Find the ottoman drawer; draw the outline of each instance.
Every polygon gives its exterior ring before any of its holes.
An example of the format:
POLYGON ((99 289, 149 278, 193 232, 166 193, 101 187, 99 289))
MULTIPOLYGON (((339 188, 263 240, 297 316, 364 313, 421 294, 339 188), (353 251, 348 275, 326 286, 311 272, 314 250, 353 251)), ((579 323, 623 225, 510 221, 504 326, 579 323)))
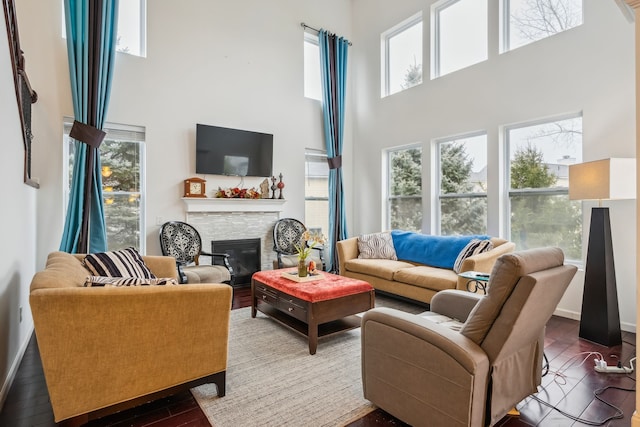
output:
POLYGON ((290 296, 286 295, 281 295, 278 299, 278 303, 277 308, 282 311, 299 320, 307 322, 307 306, 306 302, 290 296))
POLYGON ((255 297, 257 300, 265 302, 273 306, 277 306, 278 299, 278 295, 275 291, 271 289, 261 285, 257 285, 254 289, 255 297))

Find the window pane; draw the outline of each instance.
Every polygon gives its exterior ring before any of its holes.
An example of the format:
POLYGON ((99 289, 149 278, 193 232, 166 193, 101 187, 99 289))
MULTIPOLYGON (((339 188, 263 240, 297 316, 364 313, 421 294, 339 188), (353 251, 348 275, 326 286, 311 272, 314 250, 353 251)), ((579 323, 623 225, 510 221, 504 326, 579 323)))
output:
POLYGON ((322 91, 320 65, 320 57, 318 41, 318 37, 304 32, 304 97, 321 100, 322 96, 322 91))
POLYGON ((422 199, 419 197, 414 197, 412 198, 396 198, 390 200, 390 228, 395 229, 420 232, 422 228, 422 199))
POLYGON ((106 191, 103 193, 104 199, 104 206, 107 234, 107 241, 109 250, 114 250, 123 249, 130 247, 139 248, 140 242, 140 193, 122 194, 111 194, 106 191))
POLYGON ((329 170, 326 153, 320 151, 310 150, 306 150, 305 156, 305 224, 308 229, 319 232, 327 236, 329 231, 328 228, 329 214, 328 191, 328 182, 329 170))
POLYGON ((444 7, 435 9, 435 19, 437 23, 434 28, 434 38, 436 42, 435 59, 437 66, 435 78, 488 59, 488 35, 487 12, 487 0, 460 0, 452 3, 448 1, 444 7))
POLYGON ((136 142, 121 141, 105 139, 100 148, 100 154, 102 170, 103 188, 116 192, 140 192, 140 144, 136 142))
POLYGON ((510 197, 511 221, 511 233, 510 240, 514 242, 519 250, 547 246, 557 246, 562 248, 567 259, 574 260, 580 260, 582 255, 582 214, 580 201, 570 201, 567 195, 554 195, 525 194, 510 197))
POLYGON ((414 23, 398 32, 395 32, 387 38, 387 71, 388 86, 385 95, 389 95, 407 89, 418 84, 422 83, 422 21, 420 17, 419 22, 414 23))
POLYGON ((507 50, 514 49, 575 27, 583 23, 582 0, 504 0, 506 3, 503 9, 509 12, 508 19, 507 50))
POLYGON ((422 227, 422 185, 421 148, 411 148, 388 152, 389 169, 388 173, 389 211, 389 226, 392 228, 416 231, 420 231, 422 227))
POLYGON ((487 230, 487 201, 486 197, 462 197, 458 198, 445 198, 440 200, 440 217, 441 221, 440 230, 440 234, 445 235, 485 234, 487 230))
POLYGON ((508 135, 510 158, 510 185, 511 189, 568 187, 568 165, 582 162, 582 116, 568 119, 517 128, 508 129, 508 135))

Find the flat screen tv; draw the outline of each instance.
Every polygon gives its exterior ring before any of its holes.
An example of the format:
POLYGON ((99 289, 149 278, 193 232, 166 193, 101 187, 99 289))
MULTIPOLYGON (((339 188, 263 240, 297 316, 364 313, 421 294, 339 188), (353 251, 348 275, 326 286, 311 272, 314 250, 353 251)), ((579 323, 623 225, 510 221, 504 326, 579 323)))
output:
POLYGON ((196 135, 196 174, 206 174, 240 176, 267 177, 272 176, 273 145, 273 135, 264 133, 199 124, 197 124, 196 135))

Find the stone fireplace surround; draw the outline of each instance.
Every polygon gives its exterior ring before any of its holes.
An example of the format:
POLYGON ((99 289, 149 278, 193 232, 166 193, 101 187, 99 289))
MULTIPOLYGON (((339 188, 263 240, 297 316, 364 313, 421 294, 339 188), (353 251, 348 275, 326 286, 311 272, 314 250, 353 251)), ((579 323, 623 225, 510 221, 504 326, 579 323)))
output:
POLYGON ((220 240, 261 238, 261 270, 267 270, 273 269, 273 261, 277 258, 273 248, 273 227, 282 212, 285 199, 235 199, 213 198, 182 198, 186 208, 186 222, 194 226, 200 234, 203 244, 203 250, 210 251, 211 241, 220 240))

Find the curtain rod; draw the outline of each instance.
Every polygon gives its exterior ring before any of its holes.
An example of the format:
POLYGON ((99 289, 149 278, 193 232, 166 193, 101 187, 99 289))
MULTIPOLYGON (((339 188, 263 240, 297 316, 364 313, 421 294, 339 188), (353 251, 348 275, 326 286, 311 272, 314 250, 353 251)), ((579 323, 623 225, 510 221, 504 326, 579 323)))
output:
MULTIPOLYGON (((309 29, 318 33, 321 31, 317 29, 308 25, 303 22, 302 21, 301 26, 305 29, 309 29)), ((347 45, 352 46, 352 44, 349 40, 347 45)))

